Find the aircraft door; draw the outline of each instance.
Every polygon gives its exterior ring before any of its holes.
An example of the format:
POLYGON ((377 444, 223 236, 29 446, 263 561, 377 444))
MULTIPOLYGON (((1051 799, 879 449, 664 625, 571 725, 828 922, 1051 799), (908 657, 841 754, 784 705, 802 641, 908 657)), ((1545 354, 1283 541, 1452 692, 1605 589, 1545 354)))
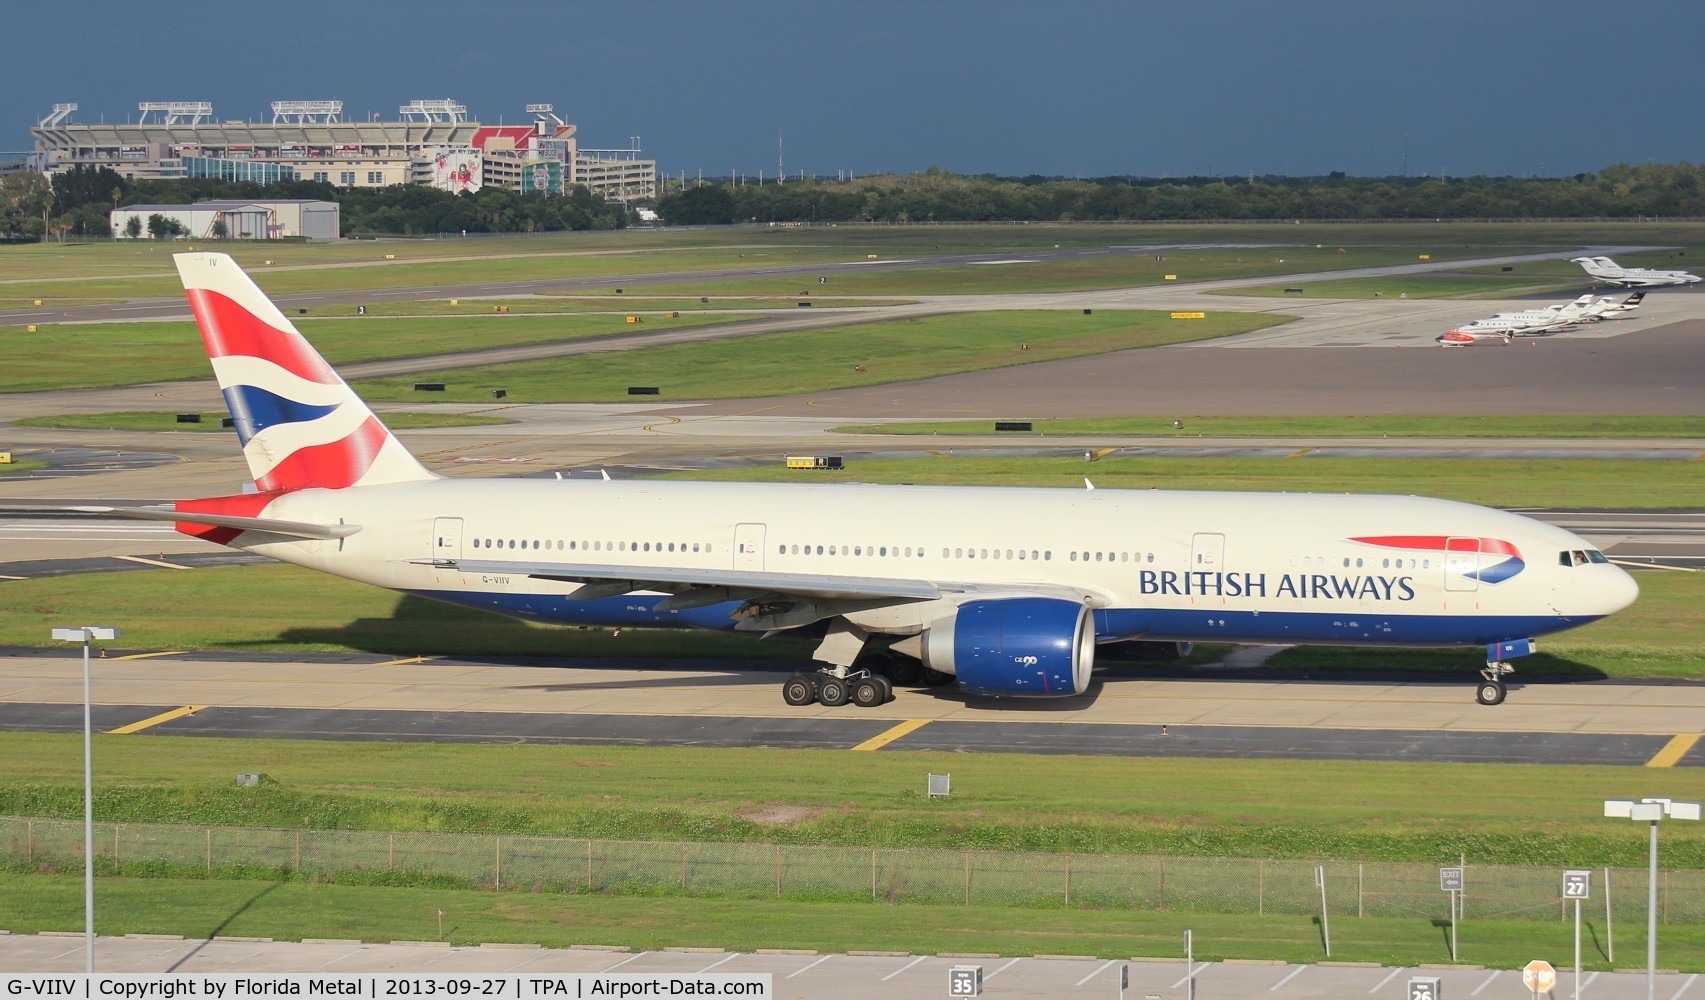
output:
POLYGON ((435 560, 460 560, 462 556, 462 540, 463 522, 461 518, 442 517, 434 519, 431 558, 435 560))
POLYGON ((1478 589, 1478 574, 1480 567, 1481 542, 1479 538, 1459 537, 1447 538, 1444 566, 1446 592, 1472 592, 1478 589))
POLYGON ((1217 533, 1198 533, 1193 536, 1190 572, 1213 572, 1219 570, 1224 560, 1225 535, 1217 533))
POLYGON ((764 567, 764 549, 766 530, 766 525, 761 523, 741 523, 736 526, 733 547, 733 568, 739 570, 762 571, 764 567))

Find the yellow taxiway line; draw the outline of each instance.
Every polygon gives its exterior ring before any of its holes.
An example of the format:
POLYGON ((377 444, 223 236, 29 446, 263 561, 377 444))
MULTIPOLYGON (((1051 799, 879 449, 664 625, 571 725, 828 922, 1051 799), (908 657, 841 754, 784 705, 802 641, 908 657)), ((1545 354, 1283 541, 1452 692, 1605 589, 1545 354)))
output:
POLYGON ((390 660, 372 664, 376 666, 403 665, 421 664, 433 660, 443 658, 440 656, 417 656, 390 660))
POLYGON ((851 748, 856 751, 874 751, 904 736, 921 728, 934 720, 928 719, 911 719, 894 726, 880 734, 851 748))
POLYGON ((1644 766, 1651 767, 1672 767, 1695 746, 1701 738, 1701 734, 1677 734, 1644 766))
POLYGON ((114 661, 133 660, 179 655, 186 651, 158 651, 145 653, 131 654, 109 658, 114 661))
POLYGON ((193 714, 208 707, 204 705, 198 706, 192 706, 183 707, 109 731, 109 734, 131 734, 184 716, 193 714))

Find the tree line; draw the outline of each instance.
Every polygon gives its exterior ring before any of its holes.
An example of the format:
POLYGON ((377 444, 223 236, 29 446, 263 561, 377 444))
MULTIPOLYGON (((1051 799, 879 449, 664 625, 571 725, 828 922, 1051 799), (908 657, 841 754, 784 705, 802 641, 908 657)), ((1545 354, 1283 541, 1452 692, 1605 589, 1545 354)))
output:
POLYGON ((1469 177, 1465 178, 1351 178, 1337 171, 1325 177, 1195 177, 1175 179, 1120 177, 1080 180, 956 175, 934 168, 919 174, 873 176, 850 181, 809 180, 762 184, 706 183, 674 191, 658 199, 656 210, 670 225, 705 225, 758 222, 911 222, 1406 219, 1705 217, 1705 163, 1612 165, 1595 173, 1556 178, 1469 177))
POLYGON ((50 176, 21 171, 0 177, 0 236, 35 239, 45 236, 112 236, 110 217, 116 208, 134 204, 186 204, 206 200, 248 200, 311 199, 338 202, 344 235, 420 235, 449 232, 502 233, 623 228, 627 223, 627 209, 621 203, 607 200, 578 185, 560 195, 521 194, 489 186, 472 194, 457 194, 424 185, 402 185, 373 189, 339 188, 325 182, 295 181, 269 185, 208 179, 128 181, 109 168, 77 168, 50 176))
MULTIPOLYGON (((1705 164, 1615 164, 1596 172, 1556 178, 1353 178, 1337 172, 1324 177, 1149 178, 1117 177, 1082 180, 957 175, 935 168, 917 174, 872 176, 849 181, 807 180, 765 184, 716 182, 692 184, 657 198, 656 210, 671 226, 746 223, 1238 220, 1345 220, 1705 217, 1705 164)), ((136 203, 186 203, 210 199, 308 198, 338 202, 345 235, 419 235, 446 232, 500 233, 623 228, 628 209, 577 186, 562 195, 520 194, 492 187, 462 196, 423 185, 403 185, 377 189, 340 189, 324 182, 296 181, 272 185, 214 180, 128 181, 109 168, 79 168, 49 177, 21 171, 0 177, 0 236, 109 235, 112 210, 136 203)))

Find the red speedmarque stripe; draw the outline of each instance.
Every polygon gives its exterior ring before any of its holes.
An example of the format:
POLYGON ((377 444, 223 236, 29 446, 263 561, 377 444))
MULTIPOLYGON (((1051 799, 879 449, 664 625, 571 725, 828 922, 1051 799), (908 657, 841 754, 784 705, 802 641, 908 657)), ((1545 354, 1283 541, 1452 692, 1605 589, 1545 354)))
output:
POLYGON ((372 465, 388 436, 387 432, 376 417, 370 416, 361 426, 344 438, 337 441, 298 449, 257 480, 257 486, 266 491, 290 491, 308 488, 341 489, 356 484, 372 465))
POLYGON ((250 356, 270 361, 306 380, 331 385, 339 383, 338 377, 322 358, 299 335, 272 327, 227 296, 207 289, 195 288, 185 290, 211 357, 250 356))

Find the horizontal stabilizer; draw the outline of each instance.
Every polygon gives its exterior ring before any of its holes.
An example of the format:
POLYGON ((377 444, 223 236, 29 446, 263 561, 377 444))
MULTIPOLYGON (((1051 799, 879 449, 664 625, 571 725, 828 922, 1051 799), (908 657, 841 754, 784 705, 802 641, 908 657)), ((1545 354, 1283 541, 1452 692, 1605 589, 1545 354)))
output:
POLYGON ((82 512, 104 514, 131 518, 204 525, 314 539, 332 539, 349 537, 362 530, 360 525, 342 524, 320 524, 279 519, 208 513, 194 513, 176 510, 168 507, 119 507, 79 506, 70 509, 82 512))

